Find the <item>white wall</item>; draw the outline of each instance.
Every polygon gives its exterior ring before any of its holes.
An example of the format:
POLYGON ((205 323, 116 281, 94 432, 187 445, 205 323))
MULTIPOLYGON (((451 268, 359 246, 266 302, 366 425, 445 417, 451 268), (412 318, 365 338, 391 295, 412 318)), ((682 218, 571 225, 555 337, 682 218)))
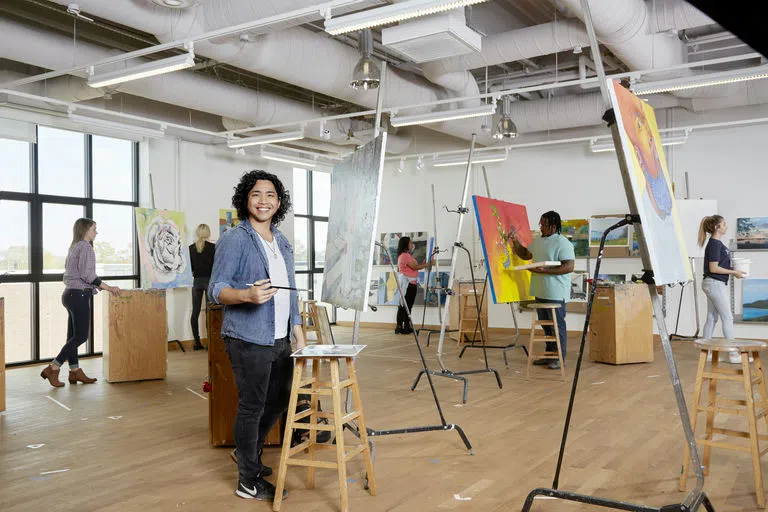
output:
MULTIPOLYGON (((151 206, 147 175, 151 172, 156 207, 186 213, 187 245, 194 243, 194 231, 198 224, 204 223, 210 225, 213 240, 218 239, 218 211, 223 208, 231 208, 231 197, 242 173, 254 169, 262 169, 276 174, 291 191, 293 173, 290 165, 264 161, 248 155, 236 155, 233 150, 220 146, 210 146, 174 140, 151 140, 143 146, 141 172, 141 206, 151 206)), ((191 288, 179 288, 167 291, 169 339, 190 340, 192 335, 189 319, 191 314, 191 288)), ((289 239, 293 240, 293 215, 288 215, 279 228, 289 239)), ((201 313, 200 324, 202 337, 206 337, 204 317, 201 313)))
MULTIPOLYGON (((532 227, 537 229, 538 219, 543 212, 554 208, 564 218, 588 218, 592 215, 627 212, 627 204, 615 153, 589 153, 586 143, 514 150, 507 162, 486 164, 492 197, 526 205, 532 227)), ((684 173, 688 171, 691 198, 717 199, 720 213, 726 217, 734 234, 737 217, 768 215, 765 195, 768 188, 768 174, 764 169, 762 150, 768 134, 766 125, 692 132, 687 144, 666 148, 678 198, 684 197, 684 173)), ((444 211, 443 205, 453 209, 460 203, 464 174, 464 167, 434 168, 429 167, 430 157, 425 157, 426 167, 420 172, 414 171, 415 160, 408 160, 406 173, 398 174, 398 161, 386 162, 378 232, 432 230, 432 206, 430 185, 435 184, 436 195, 438 242, 441 247, 449 248, 455 239, 458 220, 457 215, 444 211)), ((642 271, 640 258, 604 259, 601 273, 636 273, 642 271)), ((476 220, 471 212, 465 217, 461 240, 474 249, 473 260, 483 258, 477 240, 476 220)), ((695 329, 692 294, 688 290, 685 295, 678 333, 692 334, 695 329)), ((507 305, 492 305, 489 311, 490 327, 511 327, 513 322, 507 305)), ((380 306, 378 312, 366 312, 360 319, 365 322, 395 323, 395 306, 380 306)), ((768 326, 737 324, 736 336, 768 338, 768 326)), ((768 277, 768 252, 749 254, 753 261, 753 277, 768 277)), ((679 294, 677 289, 668 289, 667 309, 668 327, 673 330, 679 294)), ((485 195, 485 187, 479 167, 473 177, 469 194, 485 195)), ((583 328, 584 315, 568 314, 568 329, 577 331, 583 328)), ((426 323, 438 324, 437 310, 429 307, 426 317, 426 323)), ((702 327, 706 309, 705 297, 699 292, 702 327)), ((338 320, 353 320, 353 312, 340 310, 338 320)), ((468 266, 461 265, 456 278, 469 278, 468 266)), ((530 325, 530 317, 523 313, 519 317, 522 328, 530 325)), ((702 261, 698 259, 696 266, 700 285, 702 261)), ((585 269, 585 259, 578 259, 576 269, 585 269)), ((740 286, 736 288, 737 313, 740 305, 740 286)), ((416 319, 422 319, 422 309, 416 308, 416 319)), ((471 197, 466 203, 471 208, 471 197)))

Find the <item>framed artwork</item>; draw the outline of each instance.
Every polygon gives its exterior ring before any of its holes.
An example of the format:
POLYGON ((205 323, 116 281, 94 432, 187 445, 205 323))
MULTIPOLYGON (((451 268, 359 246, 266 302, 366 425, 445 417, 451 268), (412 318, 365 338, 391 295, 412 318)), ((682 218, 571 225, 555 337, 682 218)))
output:
POLYGON ((768 279, 760 278, 748 278, 742 280, 742 320, 752 322, 768 322, 768 279))
POLYGON ((745 218, 737 218, 736 237, 737 249, 750 250, 756 250, 768 249, 768 217, 749 217, 745 218))
POLYGON ((573 245, 576 257, 585 257, 589 256, 589 219, 573 219, 571 220, 563 220, 562 225, 561 234, 570 240, 573 245))
POLYGON ((218 225, 219 227, 219 237, 225 232, 231 229, 239 224, 239 219, 236 210, 232 209, 219 209, 218 225))
MULTIPOLYGON (((599 247, 602 236, 605 230, 623 219, 623 217, 593 217, 590 219, 589 236, 589 243, 591 247, 599 247)), ((620 247, 627 247, 629 244, 629 226, 625 225, 610 232, 606 240, 605 246, 620 247)))

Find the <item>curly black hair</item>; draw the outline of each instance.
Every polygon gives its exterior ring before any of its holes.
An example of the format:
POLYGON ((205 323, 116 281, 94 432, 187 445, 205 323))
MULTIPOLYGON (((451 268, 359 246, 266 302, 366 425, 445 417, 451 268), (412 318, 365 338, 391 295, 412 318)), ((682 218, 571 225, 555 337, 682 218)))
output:
POLYGON ((232 205, 237 211, 238 217, 241 222, 249 219, 248 202, 248 197, 250 192, 258 180, 267 180, 273 183, 279 199, 280 205, 270 221, 272 225, 277 226, 284 219, 286 214, 291 210, 292 204, 289 192, 277 176, 262 170, 257 169, 244 173, 234 191, 232 198, 232 205))

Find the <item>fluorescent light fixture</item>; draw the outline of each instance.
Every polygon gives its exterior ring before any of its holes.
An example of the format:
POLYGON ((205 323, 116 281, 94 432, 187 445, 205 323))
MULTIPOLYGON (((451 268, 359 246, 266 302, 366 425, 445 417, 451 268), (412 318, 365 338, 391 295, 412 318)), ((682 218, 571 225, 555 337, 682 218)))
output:
POLYGON ((188 53, 168 58, 142 64, 123 69, 108 72, 101 74, 90 73, 87 81, 88 85, 95 88, 108 86, 116 84, 162 74, 184 69, 194 66, 194 53, 190 50, 188 53))
POLYGON ((68 117, 73 122, 83 124, 87 126, 97 127, 129 133, 135 135, 153 138, 163 138, 165 135, 164 130, 132 125, 128 125, 117 122, 96 118, 88 117, 70 113, 68 117))
MULTIPOLYGON (((667 146, 680 145, 686 143, 688 139, 687 133, 678 135, 661 136, 661 146, 667 146)), ((590 151, 594 153, 605 152, 613 152, 615 149, 613 142, 609 140, 603 142, 599 142, 593 139, 590 143, 590 151)))
MULTIPOLYGON (((504 152, 496 151, 491 151, 479 153, 475 153, 472 160, 472 164, 499 162, 508 160, 507 159, 508 154, 505 148, 504 152)), ((468 161, 468 155, 462 156, 452 156, 439 158, 433 161, 432 166, 435 167, 462 166, 466 166, 468 161)))
POLYGON ((704 74, 696 76, 646 83, 635 83, 632 89, 635 94, 640 95, 645 95, 684 90, 702 87, 721 85, 740 82, 768 78, 768 65, 762 65, 749 69, 745 69, 704 74))
POLYGON ((392 116, 389 123, 394 127, 406 126, 424 124, 476 117, 481 117, 491 115, 496 112, 496 107, 495 102, 476 107, 466 108, 444 111, 439 111, 416 115, 406 116, 392 116))
POLYGON ((488 0, 410 0, 384 6, 330 19, 325 22, 325 31, 332 35, 338 35, 378 26, 391 24, 419 17, 435 14, 484 2, 488 0))
POLYGON ((261 157, 268 160, 292 164, 302 168, 313 169, 317 167, 331 167, 339 160, 330 156, 322 155, 307 151, 295 150, 291 150, 284 148, 266 148, 262 145, 261 152, 261 157))
POLYGON ((292 132, 277 133, 273 134, 243 138, 234 138, 228 139, 227 144, 229 148, 238 148, 256 145, 270 144, 304 139, 304 132, 302 128, 301 130, 292 132))

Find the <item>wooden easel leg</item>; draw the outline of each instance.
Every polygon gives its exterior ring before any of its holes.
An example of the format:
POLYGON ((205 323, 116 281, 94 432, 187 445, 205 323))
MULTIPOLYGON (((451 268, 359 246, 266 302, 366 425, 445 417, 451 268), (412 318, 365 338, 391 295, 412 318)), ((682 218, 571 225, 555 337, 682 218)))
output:
MULTIPOLYGON (((702 350, 700 354, 694 391, 694 398, 690 408, 690 415, 691 427, 695 437, 696 426, 698 414, 697 410, 699 406, 701 394, 703 378, 703 373, 705 369, 707 356, 707 350, 702 350)), ((684 449, 683 468, 679 484, 679 490, 684 491, 686 487, 688 474, 690 465, 690 454, 687 442, 684 449)))
MULTIPOLYGON (((705 439, 712 441, 713 435, 712 431, 714 422, 717 391, 717 379, 711 378, 709 384, 707 399, 707 405, 708 409, 706 422, 705 439)), ((704 477, 709 475, 711 451, 711 445, 704 445, 702 463, 704 477)), ((712 373, 717 373, 719 366, 719 351, 712 350, 712 360, 710 368, 712 373)))
POLYGON ((343 415, 340 387, 340 376, 338 359, 333 357, 330 361, 332 393, 334 414, 334 422, 336 437, 337 465, 339 482, 339 489, 342 512, 347 512, 348 508, 348 500, 347 481, 345 457, 345 447, 343 433, 343 425, 342 421, 343 415))
POLYGON ((555 310, 552 310, 553 329, 557 351, 559 364, 560 364, 560 371, 562 380, 565 380, 565 374, 564 361, 562 355, 562 350, 560 340, 560 334, 559 332, 557 318, 555 310))
POLYGON ((760 461, 759 441, 755 413, 749 358, 749 352, 741 352, 744 388, 746 396, 747 418, 749 427, 751 452, 757 499, 758 504, 761 508, 765 507, 762 472, 760 461))
MULTIPOLYGON (((758 388, 760 393, 761 398, 761 402, 760 406, 763 408, 768 407, 768 390, 766 386, 764 368, 763 368, 759 353, 760 352, 755 351, 752 355, 754 359, 754 365, 755 371, 759 374, 760 378, 759 384, 758 388)), ((768 414, 765 417, 766 424, 766 428, 768 428, 768 414)))
POLYGON ((363 454, 365 458, 365 462, 368 482, 369 493, 373 496, 377 495, 373 464, 363 411, 362 403, 360 395, 356 370, 353 358, 346 358, 349 377, 352 381, 352 396, 355 409, 359 412, 358 423, 358 428, 360 435, 360 441, 365 447, 363 454))
POLYGON ((526 366, 525 377, 527 379, 529 379, 531 366, 535 356, 534 347, 534 342, 536 323, 536 313, 534 310, 533 315, 533 320, 531 328, 529 337, 528 350, 528 357, 526 366))
MULTIPOLYGON (((312 373, 313 381, 310 388, 314 391, 318 388, 321 359, 312 359, 312 373)), ((313 392, 310 399, 310 407, 313 412, 310 417, 310 427, 313 427, 317 426, 318 396, 313 392)), ((309 435, 310 444, 308 449, 310 461, 314 461, 315 457, 317 437, 317 430, 310 428, 309 435)), ((315 485, 315 467, 309 465, 308 470, 308 478, 307 483, 309 489, 314 489, 315 485)))
POLYGON ((299 391, 299 386, 305 365, 305 360, 301 358, 297 358, 294 363, 294 369, 291 393, 288 407, 286 424, 276 484, 276 491, 272 510, 276 512, 280 510, 287 471, 287 462, 291 447, 291 440, 294 426, 295 412, 297 404, 299 391))

